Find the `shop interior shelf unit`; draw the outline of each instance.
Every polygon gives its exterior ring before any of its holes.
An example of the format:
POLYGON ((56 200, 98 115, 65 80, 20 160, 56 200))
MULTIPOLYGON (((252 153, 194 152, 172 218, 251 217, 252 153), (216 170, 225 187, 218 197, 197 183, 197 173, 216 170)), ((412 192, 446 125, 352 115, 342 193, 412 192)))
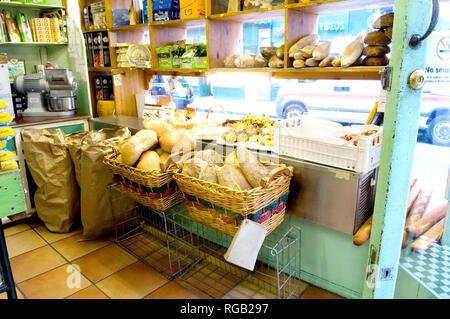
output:
POLYGON ((134 256, 141 261, 149 265, 170 280, 195 261, 191 255, 192 250, 188 247, 184 245, 180 245, 176 238, 183 238, 191 235, 187 231, 178 229, 179 232, 176 237, 172 235, 174 232, 174 224, 167 218, 173 211, 162 212, 153 210, 139 204, 127 197, 117 185, 113 184, 108 186, 109 190, 110 201, 112 206, 115 232, 115 242, 134 256))
MULTIPOLYGON (((243 298, 257 299, 262 298, 277 299, 292 299, 299 298, 304 289, 304 284, 299 280, 301 267, 300 260, 301 242, 300 244, 301 233, 300 228, 284 223, 276 229, 266 238, 258 255, 258 260, 252 272, 226 262, 223 256, 232 241, 231 237, 190 219, 188 213, 184 212, 171 215, 176 230, 187 230, 192 233, 193 237, 176 238, 182 242, 198 250, 197 256, 201 256, 199 260, 180 275, 180 279, 193 286, 214 298, 243 298), (186 238, 194 242, 185 242, 186 238)), ((176 231, 174 235, 182 232, 176 231)))

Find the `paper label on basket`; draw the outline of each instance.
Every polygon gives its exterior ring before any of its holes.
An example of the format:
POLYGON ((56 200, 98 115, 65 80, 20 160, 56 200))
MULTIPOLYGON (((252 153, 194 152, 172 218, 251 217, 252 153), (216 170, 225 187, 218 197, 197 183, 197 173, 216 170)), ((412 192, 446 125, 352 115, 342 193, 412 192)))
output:
POLYGON ((233 239, 230 246, 224 256, 226 261, 251 271, 253 271, 256 263, 257 257, 267 233, 266 228, 262 225, 247 219, 241 223, 241 225, 233 239))

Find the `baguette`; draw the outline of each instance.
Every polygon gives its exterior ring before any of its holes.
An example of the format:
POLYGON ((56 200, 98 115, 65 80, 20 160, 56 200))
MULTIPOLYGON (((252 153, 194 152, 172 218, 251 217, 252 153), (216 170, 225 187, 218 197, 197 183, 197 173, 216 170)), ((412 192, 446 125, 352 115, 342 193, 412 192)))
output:
POLYGON ((411 177, 410 190, 412 189, 412 188, 416 183, 418 179, 417 177, 413 177, 412 179, 411 177))
POLYGON ((411 231, 414 237, 418 237, 429 229, 435 224, 445 217, 448 209, 448 201, 445 199, 432 209, 419 220, 411 229, 411 231))
POLYGON ((334 56, 329 56, 327 57, 320 62, 319 67, 328 67, 332 66, 332 62, 337 58, 334 56))
POLYGON ((407 247, 409 242, 409 239, 408 234, 404 229, 403 233, 402 248, 402 249, 407 247))
POLYGON ((312 57, 316 60, 321 61, 326 58, 329 54, 331 46, 331 41, 326 41, 322 42, 318 45, 316 47, 312 53, 312 57))
MULTIPOLYGON (((299 51, 303 56, 304 58, 308 59, 313 57, 313 54, 314 50, 318 47, 315 45, 309 45, 307 46, 306 46, 299 51)), ((295 55, 294 53, 294 57, 295 59, 295 55)))
POLYGON ((353 243, 358 246, 360 246, 366 242, 370 237, 372 222, 372 216, 370 216, 365 222, 358 230, 355 234, 353 238, 353 243))
POLYGON ((361 55, 363 51, 364 47, 363 42, 363 35, 359 34, 351 43, 347 45, 342 55, 341 60, 341 67, 348 67, 355 63, 361 55))
POLYGON ((319 40, 319 35, 315 34, 309 34, 311 35, 306 35, 300 38, 295 44, 290 47, 289 52, 289 57, 293 57, 295 53, 299 51, 303 48, 308 45, 315 45, 319 40))
POLYGON ((418 196, 417 200, 414 203, 408 216, 407 217, 405 225, 405 229, 408 233, 411 232, 415 225, 418 220, 422 217, 425 210, 430 200, 432 192, 431 190, 422 190, 422 191, 418 196))
POLYGON ((431 245, 441 237, 444 230, 445 223, 445 219, 441 219, 441 220, 428 230, 411 244, 411 249, 414 251, 424 250, 428 249, 431 245))

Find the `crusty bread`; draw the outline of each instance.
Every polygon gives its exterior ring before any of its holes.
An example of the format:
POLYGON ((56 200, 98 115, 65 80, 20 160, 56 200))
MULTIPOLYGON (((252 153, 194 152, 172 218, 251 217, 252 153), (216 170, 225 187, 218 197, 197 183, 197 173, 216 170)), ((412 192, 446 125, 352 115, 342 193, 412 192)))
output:
POLYGON ((390 48, 387 46, 366 46, 363 51, 363 55, 370 57, 379 57, 389 53, 390 52, 390 48))
POLYGON ((389 61, 386 55, 379 57, 366 57, 363 61, 363 65, 368 66, 384 66, 388 64, 389 62, 389 61))
POLYGON ((393 27, 389 27, 385 29, 384 28, 384 32, 387 37, 391 39, 392 39, 393 29, 393 27))
POLYGON ((368 45, 375 46, 382 46, 387 45, 391 43, 391 39, 388 37, 386 35, 383 31, 374 31, 369 33, 368 33, 364 39, 364 43, 368 45))
POLYGON ((394 13, 389 13, 379 17, 379 18, 374 21, 373 26, 374 29, 383 29, 388 27, 392 27, 394 22, 394 13))

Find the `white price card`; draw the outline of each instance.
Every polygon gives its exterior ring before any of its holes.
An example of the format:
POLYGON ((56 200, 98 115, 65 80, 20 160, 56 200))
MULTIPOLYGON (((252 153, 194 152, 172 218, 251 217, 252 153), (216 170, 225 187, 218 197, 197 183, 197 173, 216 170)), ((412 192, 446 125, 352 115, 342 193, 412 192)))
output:
POLYGON ((386 99, 387 91, 383 89, 381 89, 380 96, 377 109, 377 112, 385 112, 386 104, 386 99))
POLYGON ((238 230, 232 241, 230 246, 224 256, 226 261, 246 269, 253 271, 256 263, 257 257, 266 236, 267 231, 264 226, 251 220, 245 219, 238 230))
POLYGON ((114 85, 117 86, 121 86, 122 84, 122 78, 120 74, 115 74, 114 77, 114 85))

